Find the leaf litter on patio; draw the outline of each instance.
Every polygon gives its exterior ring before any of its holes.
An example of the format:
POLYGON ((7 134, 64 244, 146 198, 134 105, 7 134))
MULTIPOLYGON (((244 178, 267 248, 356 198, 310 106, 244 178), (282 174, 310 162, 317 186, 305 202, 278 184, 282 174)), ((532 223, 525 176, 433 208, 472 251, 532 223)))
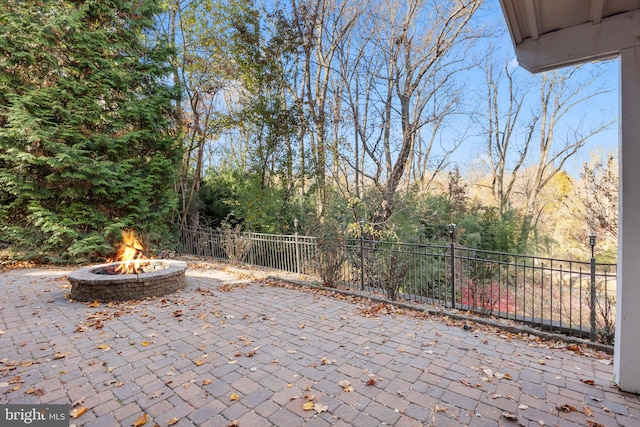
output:
MULTIPOLYGON (((381 302, 365 296, 355 295, 350 292, 346 294, 333 289, 313 287, 293 283, 270 277, 259 282, 267 285, 289 289, 295 289, 348 302, 357 306, 352 313, 369 318, 374 318, 386 316, 406 315, 414 318, 425 319, 438 319, 448 326, 462 329, 472 334, 482 333, 497 336, 508 341, 515 340, 526 342, 529 347, 544 349, 561 349, 586 357, 599 359, 605 364, 610 364, 612 360, 611 355, 589 347, 585 344, 568 343, 563 341, 549 339, 526 332, 510 332, 498 326, 474 322, 468 319, 455 319, 448 316, 446 312, 436 313, 394 304, 387 302, 381 302)), ((520 326, 517 322, 508 321, 503 319, 509 326, 520 326)), ((457 316, 471 316, 470 312, 459 312, 457 316)))
MULTIPOLYGON (((195 268, 215 268, 230 272, 235 275, 240 275, 244 279, 252 279, 261 285, 300 290, 320 296, 324 296, 351 303, 358 306, 352 313, 370 318, 391 315, 406 315, 417 318, 438 318, 448 326, 461 328, 475 334, 481 332, 497 336, 508 341, 516 339, 527 342, 529 346, 545 349, 565 349, 573 353, 603 360, 606 364, 611 360, 611 356, 603 352, 590 348, 584 344, 569 343, 545 338, 525 332, 516 333, 507 331, 499 326, 477 323, 467 319, 454 319, 445 312, 431 313, 417 308, 403 307, 387 302, 380 302, 380 298, 373 299, 369 297, 358 295, 351 291, 346 291, 338 289, 324 288, 289 282, 269 275, 256 267, 232 267, 224 263, 201 262, 189 265, 195 268)), ((501 320, 511 326, 520 326, 517 322, 501 320)), ((468 312, 460 312, 457 316, 466 315, 472 315, 468 312)), ((346 316, 341 316, 341 320, 347 320, 346 316)))
MULTIPOLYGON (((549 340, 526 333, 512 333, 495 326, 451 318, 445 313, 436 313, 404 307, 354 294, 337 292, 331 289, 307 287, 273 278, 261 279, 259 285, 296 289, 319 296, 330 297, 356 306, 350 315, 357 315, 369 318, 404 315, 421 319, 431 318, 441 322, 450 327, 462 328, 472 334, 484 333, 497 336, 508 341, 515 340, 526 342, 528 346, 546 349, 561 349, 584 356, 609 361, 610 356, 589 348, 584 345, 549 340)), ((164 307, 174 307, 173 315, 178 321, 187 314, 206 322, 208 313, 201 310, 196 313, 191 313, 193 299, 169 297, 161 300, 151 299, 103 304, 95 302, 87 303, 87 307, 94 310, 86 314, 86 321, 79 325, 75 332, 84 332, 87 328, 102 329, 107 321, 126 315, 139 315, 153 320, 145 306, 160 304, 164 307)), ((498 372, 486 367, 478 367, 479 380, 486 382, 511 380, 510 374, 498 372)), ((235 283, 218 286, 215 290, 223 292, 230 292, 248 287, 250 283, 235 283)), ((306 401, 304 410, 314 410, 318 413, 327 411, 328 407, 318 402, 306 401)), ((467 386, 477 388, 482 386, 481 382, 463 378, 460 382, 467 386)), ((247 352, 236 352, 236 357, 252 357, 261 347, 257 347, 247 352)), ((198 294, 208 297, 214 295, 214 291, 200 287, 195 290, 198 294)), ((353 387, 349 381, 344 380, 339 383, 345 393, 353 391, 353 387)), ((223 322, 232 318, 215 310, 211 312, 223 322)), ((321 365, 329 365, 336 360, 326 356, 321 359, 321 365)), ((220 268, 203 263, 190 266, 194 268, 220 268)), ((365 386, 376 386, 377 379, 371 375, 365 386)), ((243 279, 256 279, 253 274, 241 273, 243 279)), ((446 408, 435 405, 434 412, 446 412, 446 408)), ((232 393, 230 400, 239 399, 239 395, 232 393)), ((584 383, 593 385, 593 380, 585 378, 584 383)), ((229 272, 237 276, 240 272, 235 269, 229 272)), ((106 351, 111 347, 107 344, 101 344, 106 351)), ((346 313, 339 319, 343 321, 348 319, 346 313)), ((143 341, 143 346, 152 344, 152 341, 143 341)), ((411 338, 417 339, 416 334, 406 334, 411 338)), ((197 364, 204 360, 200 358, 193 361, 197 364)), ((589 416, 589 409, 585 407, 585 415, 589 416)), ((304 329, 306 325, 300 324, 298 329, 304 329)), ((498 398, 503 396, 495 395, 491 398, 498 398)), ((568 406, 558 406, 559 410, 568 406)))
MULTIPOLYGON (((300 290, 318 297, 322 296, 344 301, 354 306, 352 312, 340 316, 340 321, 347 321, 349 315, 356 315, 368 318, 375 318, 404 315, 419 319, 432 319, 453 328, 460 328, 476 336, 481 333, 497 336, 507 341, 518 340, 526 343, 528 347, 544 349, 559 349, 583 356, 599 359, 605 363, 609 362, 610 356, 582 345, 550 340, 524 332, 520 333, 509 332, 497 326, 478 323, 465 319, 452 318, 445 313, 434 313, 395 304, 350 293, 344 293, 331 289, 305 286, 270 277, 261 279, 253 284, 300 290)), ((87 314, 87 321, 80 326, 76 332, 82 332, 87 327, 101 329, 107 321, 124 315, 140 314, 144 317, 149 316, 145 306, 158 303, 158 301, 141 300, 101 305, 89 302, 88 308, 102 308, 87 314)), ((174 307, 173 316, 178 320, 188 315, 206 322, 209 313, 201 310, 195 313, 191 313, 194 309, 192 302, 185 298, 165 298, 159 302, 165 307, 174 307)), ((511 380, 511 374, 499 372, 485 366, 477 367, 478 379, 460 379, 461 384, 474 388, 481 388, 483 383, 511 380)), ((319 413, 327 411, 328 407, 319 402, 306 400, 303 410, 319 413)), ((232 292, 253 285, 246 283, 223 284, 214 289, 220 292, 232 292)), ((210 312, 222 322, 235 318, 234 314, 224 314, 214 310, 210 312)), ((234 357, 252 357, 261 347, 257 347, 247 352, 238 350, 234 357)), ((340 384, 344 392, 350 392, 354 390, 350 382, 344 379, 340 384)), ((207 297, 214 295, 212 290, 197 287, 196 292, 207 297)), ((320 361, 320 365, 330 365, 336 361, 325 355, 320 361)), ((375 386, 377 381, 372 375, 364 385, 375 386)), ((446 412, 446 408, 435 405, 434 412, 446 412)), ((255 279, 255 275, 243 273, 242 279, 255 279)), ((191 268, 211 268, 199 263, 191 268)), ((233 392, 229 400, 236 400, 240 397, 233 392)), ((418 339, 417 334, 407 334, 408 338, 418 339)), ((194 364, 202 363, 204 359, 195 359, 194 364)), ((584 384, 591 384, 592 379, 584 379, 584 384)), ((297 326, 302 330, 307 326, 303 323, 297 326)), ((502 398, 497 394, 493 394, 491 399, 502 398)), ((237 276, 239 272, 234 269, 231 273, 237 276)), ((585 415, 589 416, 589 410, 585 409, 585 415)), ((538 362, 546 363, 542 358, 538 362)), ((397 351, 403 352, 400 346, 397 351)), ((288 353, 295 354, 293 349, 288 353)), ((519 407, 519 411, 527 408, 519 407)), ((251 343, 244 343, 245 347, 251 343)))
MULTIPOLYGON (((331 289, 308 287, 272 278, 260 282, 267 285, 285 288, 302 290, 307 293, 329 297, 350 303, 357 306, 352 313, 368 318, 403 315, 421 319, 434 318, 450 327, 460 328, 475 335, 482 333, 495 336, 507 341, 517 340, 526 343, 527 347, 542 349, 557 349, 585 357, 597 359, 604 364, 611 364, 611 356, 603 352, 589 347, 585 344, 568 343, 563 341, 550 339, 525 332, 511 332, 497 326, 474 322, 468 319, 456 319, 449 316, 445 313, 429 313, 425 311, 403 307, 399 307, 394 304, 378 301, 362 296, 337 292, 331 289)), ((482 388, 483 382, 504 381, 512 381, 512 376, 507 372, 503 373, 487 367, 471 367, 479 372, 478 382, 462 378, 460 382, 467 386, 475 388, 482 388)), ((558 412, 574 411, 583 413, 586 417, 590 417, 594 414, 589 407, 585 405, 582 412, 569 404, 557 405, 558 412)), ((502 417, 512 421, 519 421, 519 416, 505 411, 502 417)), ((446 412, 447 408, 436 404, 433 410, 435 413, 446 412)), ((528 410, 528 405, 520 404, 516 407, 519 412, 528 410)), ((595 385, 594 379, 581 379, 584 384, 595 385)), ((591 427, 601 427, 595 422, 587 419, 587 425, 591 427)), ((374 377, 370 377, 366 385, 370 386, 375 385, 376 381, 374 377)), ((545 359, 537 359, 538 364, 547 364, 545 359)), ((308 401, 304 410, 311 410, 312 406, 308 401)), ((492 394, 491 399, 503 398, 498 394, 492 394)), ((515 400, 513 396, 509 395, 504 398, 515 400)), ((415 334, 406 334, 411 338, 416 338, 415 334)), ((553 359, 553 356, 545 355, 546 359, 553 359)), ((510 321, 510 327, 518 324, 510 321)), ((544 421, 540 420, 539 425, 545 425, 544 421)), ((342 316, 340 320, 346 320, 346 316, 342 316)), ((425 345, 434 345, 433 341, 425 345)), ((347 391, 352 389, 342 388, 347 391)))
MULTIPOLYGON (((507 341, 517 340, 526 343, 527 347, 542 349, 558 349, 586 357, 597 359, 604 364, 611 364, 611 356, 603 352, 590 348, 584 344, 568 343, 562 341, 549 339, 525 332, 510 332, 498 326, 479 323, 466 318, 455 318, 448 316, 446 312, 438 313, 429 312, 404 306, 400 307, 391 303, 358 295, 351 292, 342 292, 338 290, 308 286, 290 282, 273 277, 259 278, 250 274, 243 274, 243 278, 252 277, 262 286, 270 286, 300 290, 306 293, 333 298, 356 306, 351 315, 357 315, 369 318, 404 315, 421 319, 433 319, 453 328, 459 328, 477 336, 481 333, 495 336, 507 341)), ((476 380, 462 378, 461 383, 469 387, 480 388, 486 383, 497 381, 511 381, 513 377, 507 372, 500 372, 484 366, 476 367, 479 376, 476 380)), ((594 385, 594 379, 582 379, 585 384, 594 385)), ((436 406, 434 412, 445 412, 446 408, 436 406)), ((372 377, 365 385, 375 385, 376 380, 372 377)), ((435 345, 438 339, 423 344, 423 346, 435 345)), ((538 364, 546 364, 546 359, 537 359, 538 364)), ((503 398, 498 394, 492 394, 491 399, 503 398)), ((506 321, 511 327, 519 325, 514 322, 506 321)), ((325 356, 320 364, 326 364, 329 359, 325 356)), ((512 419, 509 413, 505 413, 505 419, 512 419)), ((339 320, 347 320, 348 316, 342 315, 339 320)), ((237 269, 231 269, 232 274, 238 274, 237 269)), ((589 417, 589 408, 583 412, 589 417)), ((516 400, 510 395, 505 397, 512 400, 516 400)), ((417 338, 415 334, 408 336, 412 338, 417 338)), ((526 410, 522 405, 517 409, 526 410)), ((593 426, 597 427, 597 423, 589 423, 593 426)), ((436 337, 441 335, 436 330, 436 337)), ((430 355, 433 351, 425 350, 430 355)), ((320 320, 327 320, 326 316, 320 320)), ((459 312, 455 317, 461 316, 459 312)), ((289 353, 295 353, 294 349, 289 353)), ((301 324, 300 329, 305 327, 301 324)), ((461 313, 468 315, 472 313, 461 313)), ((401 347, 397 350, 401 352, 401 347)))

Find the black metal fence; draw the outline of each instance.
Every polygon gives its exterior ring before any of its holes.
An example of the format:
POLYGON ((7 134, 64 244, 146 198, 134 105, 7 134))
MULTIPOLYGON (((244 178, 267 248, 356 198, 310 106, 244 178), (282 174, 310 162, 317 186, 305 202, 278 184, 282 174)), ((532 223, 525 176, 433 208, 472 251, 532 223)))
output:
POLYGON ((387 298, 439 305, 524 322, 537 327, 609 343, 613 342, 615 319, 616 264, 595 263, 595 258, 585 262, 478 250, 453 245, 410 244, 357 239, 324 240, 308 236, 234 232, 200 228, 180 227, 178 252, 235 261, 315 277, 324 283, 337 287, 384 294, 387 298))

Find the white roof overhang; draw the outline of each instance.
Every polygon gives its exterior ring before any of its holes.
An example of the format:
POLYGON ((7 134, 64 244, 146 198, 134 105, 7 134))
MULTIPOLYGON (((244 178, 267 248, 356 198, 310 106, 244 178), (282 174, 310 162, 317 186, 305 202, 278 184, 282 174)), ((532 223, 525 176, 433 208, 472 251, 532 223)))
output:
POLYGON ((640 394, 640 365, 637 358, 640 353, 640 311, 637 306, 640 299, 640 255, 637 250, 640 239, 640 194, 637 184, 640 180, 640 170, 637 163, 640 156, 640 0, 500 0, 520 65, 532 72, 539 72, 590 61, 619 57, 620 70, 619 75, 619 199, 618 260, 616 300, 616 315, 614 365, 614 378, 621 390, 640 394))
POLYGON ((640 0, 500 0, 501 5, 520 65, 534 73, 580 63, 615 58, 622 49, 640 46, 640 0))

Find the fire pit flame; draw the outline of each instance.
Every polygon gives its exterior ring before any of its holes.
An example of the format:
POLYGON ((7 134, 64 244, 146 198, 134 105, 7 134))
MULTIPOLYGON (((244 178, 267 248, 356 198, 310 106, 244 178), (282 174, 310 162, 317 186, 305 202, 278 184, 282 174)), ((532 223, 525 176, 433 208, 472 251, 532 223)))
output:
POLYGON ((146 263, 144 262, 149 259, 143 255, 144 248, 140 241, 137 239, 133 230, 122 230, 122 241, 118 249, 116 257, 116 261, 123 261, 115 269, 116 274, 137 274, 146 263))
POLYGON ((70 299, 78 301, 97 301, 101 302, 124 301, 166 295, 177 291, 187 286, 185 274, 188 265, 183 261, 150 259, 143 255, 144 247, 136 237, 134 232, 130 230, 122 233, 123 240, 117 252, 117 262, 108 261, 104 264, 85 267, 70 273, 68 277, 71 286, 70 299))

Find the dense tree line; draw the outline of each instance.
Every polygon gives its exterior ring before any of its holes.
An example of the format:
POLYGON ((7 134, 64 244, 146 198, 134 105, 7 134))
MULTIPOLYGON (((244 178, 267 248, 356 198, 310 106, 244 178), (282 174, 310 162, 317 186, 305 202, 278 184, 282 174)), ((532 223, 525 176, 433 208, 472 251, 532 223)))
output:
POLYGON ((16 253, 43 261, 81 261, 111 254, 122 229, 134 227, 152 236, 167 233, 166 225, 176 200, 172 187, 180 153, 174 130, 174 85, 168 84, 170 45, 150 36, 155 17, 161 12, 158 0, 132 1, 127 0, 91 1, 42 0, 35 2, 4 2, 0 7, 0 161, 0 215, 2 240, 11 243, 16 253))
MULTIPOLYGON (((198 142, 184 159, 180 185, 183 204, 182 223, 218 225, 226 219, 242 223, 248 230, 290 232, 296 216, 308 232, 360 233, 361 221, 368 236, 397 239, 437 239, 447 235, 440 231, 452 222, 460 223, 461 240, 489 249, 525 252, 557 253, 556 234, 549 220, 583 184, 562 169, 582 149, 587 141, 611 125, 610 113, 588 118, 579 110, 610 90, 599 83, 599 67, 582 67, 530 76, 509 61, 509 47, 492 48, 501 35, 492 33, 490 8, 478 1, 453 2, 374 0, 333 1, 325 0, 301 0, 264 2, 199 0, 186 3, 173 0, 173 36, 182 53, 177 61, 190 101, 184 103, 188 120, 184 128, 198 142), (477 162, 455 165, 453 158, 472 134, 485 142, 466 155, 477 162), (208 49, 194 51, 182 43, 186 35, 207 42, 208 49), (210 114, 216 118, 203 139, 197 125, 210 114), (208 79, 188 65, 211 60, 208 79), (485 80, 469 84, 479 70, 484 70, 485 80), (207 81, 225 81, 211 92, 207 81), (470 54, 478 46, 484 47, 479 55, 470 54), (210 38, 212 30, 225 37, 210 38)), ((589 214, 583 211, 583 223, 587 224, 589 214)))
POLYGON ((599 188, 587 182, 602 171, 594 164, 579 179, 563 171, 567 162, 612 121, 577 117, 575 112, 608 91, 599 84, 598 68, 581 67, 532 77, 509 62, 510 46, 492 47, 503 37, 493 30, 498 15, 489 2, 418 0, 167 0, 162 10, 158 1, 42 1, 1 5, 0 80, 7 90, 0 94, 0 187, 2 239, 28 253, 51 254, 63 259, 101 256, 109 252, 120 229, 134 226, 159 237, 172 223, 218 226, 226 221, 254 231, 290 232, 297 217, 301 231, 314 234, 345 235, 414 241, 448 240, 448 223, 458 223, 456 239, 466 246, 502 251, 557 253, 573 255, 579 246, 563 244, 584 237, 584 225, 598 215, 584 206, 599 188), (580 233, 559 233, 559 213, 580 233), (464 142, 471 137, 478 141, 472 150, 464 142))

